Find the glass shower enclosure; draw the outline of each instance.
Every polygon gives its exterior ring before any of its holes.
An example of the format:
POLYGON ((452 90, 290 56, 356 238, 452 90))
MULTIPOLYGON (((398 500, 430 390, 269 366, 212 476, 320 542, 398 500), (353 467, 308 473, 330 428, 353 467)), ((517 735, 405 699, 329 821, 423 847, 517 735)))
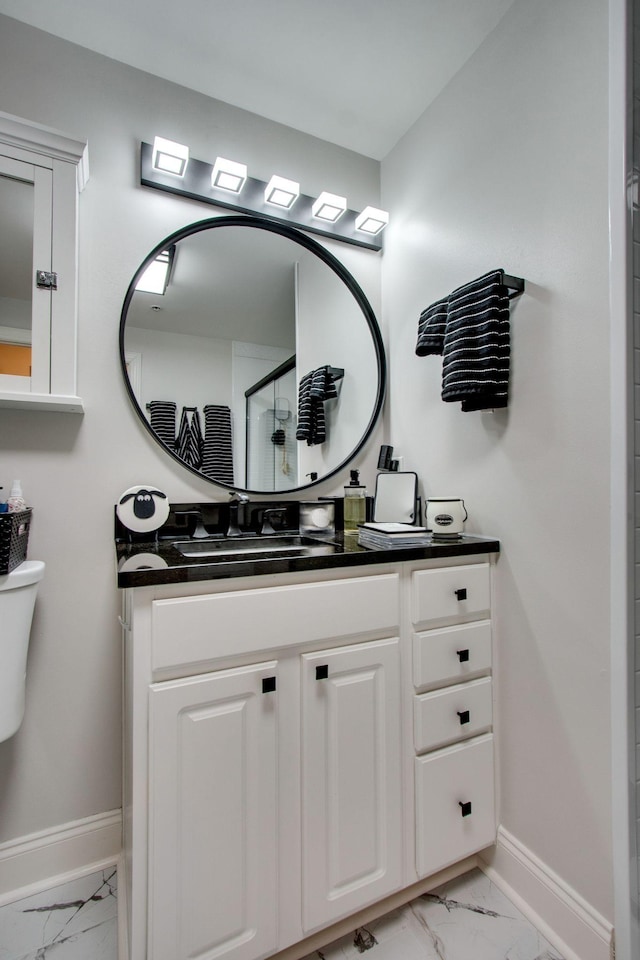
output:
POLYGON ((245 391, 246 405, 246 489, 277 492, 289 490, 299 485, 296 432, 297 426, 297 394, 296 359, 294 355, 245 391))

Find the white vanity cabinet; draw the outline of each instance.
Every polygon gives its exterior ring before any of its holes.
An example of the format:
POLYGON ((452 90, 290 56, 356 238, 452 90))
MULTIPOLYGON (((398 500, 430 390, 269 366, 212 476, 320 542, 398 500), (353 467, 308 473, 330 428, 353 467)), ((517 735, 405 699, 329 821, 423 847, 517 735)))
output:
POLYGON ((469 563, 434 568, 433 562, 386 564, 170 586, 143 587, 125 590, 125 880, 130 960, 185 960, 192 957, 261 960, 413 885, 420 879, 492 842, 495 835, 491 722, 489 593, 489 564, 469 557, 469 563), (473 814, 462 816, 459 801, 472 804, 473 814), (470 725, 462 724, 457 711, 471 711, 470 725), (469 658, 461 661, 455 651, 469 648, 469 658), (454 594, 466 584, 467 600, 454 594))

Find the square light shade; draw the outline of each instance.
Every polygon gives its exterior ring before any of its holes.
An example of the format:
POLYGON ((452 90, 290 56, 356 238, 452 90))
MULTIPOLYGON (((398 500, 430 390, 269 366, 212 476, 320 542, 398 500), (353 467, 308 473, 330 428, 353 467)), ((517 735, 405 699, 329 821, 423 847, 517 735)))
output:
POLYGON ((355 227, 359 230, 374 235, 379 233, 389 223, 389 216, 388 212, 368 205, 357 217, 355 221, 355 227))
POLYGON ((312 206, 312 213, 314 217, 327 221, 335 223, 343 214, 347 207, 347 202, 346 198, 326 192, 322 192, 312 206))
POLYGON ((220 157, 217 157, 211 175, 211 185, 215 188, 220 188, 235 193, 240 193, 247 179, 247 165, 238 162, 220 157))
POLYGON ((175 253, 175 245, 171 245, 170 247, 160 253, 147 267, 139 279, 134 290, 141 292, 149 293, 157 295, 164 295, 168 284, 171 270, 175 253))
POLYGON ((300 193, 300 187, 299 183, 277 175, 273 175, 265 190, 265 202, 288 209, 294 204, 300 193))
POLYGON ((152 162, 153 168, 161 172, 170 173, 180 177, 184 176, 189 158, 189 150, 188 146, 156 136, 154 139, 152 162))

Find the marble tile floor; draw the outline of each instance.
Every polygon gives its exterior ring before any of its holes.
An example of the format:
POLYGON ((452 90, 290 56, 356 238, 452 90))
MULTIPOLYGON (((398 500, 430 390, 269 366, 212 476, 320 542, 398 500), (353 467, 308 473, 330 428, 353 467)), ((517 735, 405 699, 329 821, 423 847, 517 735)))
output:
POLYGON ((480 870, 476 869, 389 913, 307 957, 303 960, 353 960, 365 951, 371 951, 367 960, 563 960, 560 956, 523 915, 480 870))
MULTIPOLYGON (((371 951, 368 960, 563 960, 560 956, 486 876, 478 870, 473 871, 395 910, 308 956, 305 960, 355 960, 360 954, 371 951)), ((54 888, 44 893, 0 907, 0 960, 117 960, 117 919, 116 872, 114 868, 54 888)))
POLYGON ((117 868, 113 867, 53 888, 42 893, 0 907, 0 960, 118 960, 117 911, 117 868))

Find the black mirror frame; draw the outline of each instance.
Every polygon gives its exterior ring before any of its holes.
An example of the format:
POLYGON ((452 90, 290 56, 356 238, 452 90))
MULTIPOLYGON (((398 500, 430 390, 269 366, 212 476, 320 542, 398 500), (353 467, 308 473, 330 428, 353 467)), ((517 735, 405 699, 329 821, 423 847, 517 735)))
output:
POLYGON ((135 411, 147 431, 161 448, 183 467, 200 478, 228 490, 235 490, 253 494, 269 495, 294 493, 318 485, 341 471, 355 458, 369 438, 381 412, 386 390, 386 362, 383 342, 375 314, 365 294, 353 276, 335 256, 313 239, 300 231, 285 224, 262 217, 241 215, 215 217, 193 223, 180 229, 167 237, 152 250, 137 270, 127 290, 121 313, 119 332, 119 346, 121 366, 126 389, 135 411), (281 491, 256 490, 227 484, 209 477, 187 464, 157 436, 143 412, 133 391, 127 372, 125 356, 125 330, 127 314, 136 285, 143 272, 161 251, 185 238, 208 229, 226 226, 251 227, 280 235, 293 241, 319 257, 345 284, 362 310, 373 340, 377 364, 378 384, 374 409, 363 435, 351 453, 334 469, 322 477, 307 484, 281 491))

